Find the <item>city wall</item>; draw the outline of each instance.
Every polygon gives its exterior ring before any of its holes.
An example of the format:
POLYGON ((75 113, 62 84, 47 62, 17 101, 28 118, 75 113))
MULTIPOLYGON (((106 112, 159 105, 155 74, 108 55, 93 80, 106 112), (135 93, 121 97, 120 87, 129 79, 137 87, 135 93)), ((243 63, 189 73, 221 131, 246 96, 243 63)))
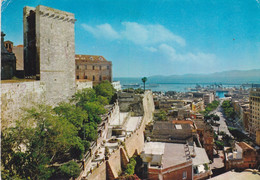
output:
MULTIPOLYGON (((37 104, 46 104, 47 100, 52 97, 46 95, 46 85, 43 81, 29 80, 19 81, 11 80, 11 82, 7 81, 1 81, 1 119, 2 129, 13 126, 15 125, 15 121, 22 115, 24 111, 23 109, 32 107, 37 104)), ((92 88, 92 82, 77 82, 77 90, 80 90, 84 88, 92 88)), ((64 94, 57 93, 54 98, 59 99, 57 103, 61 102, 64 98, 64 94)))
POLYGON ((23 112, 23 108, 29 108, 36 104, 37 103, 42 103, 46 100, 45 93, 46 87, 44 83, 39 81, 29 81, 27 82, 18 82, 6 83, 2 82, 1 87, 1 119, 2 129, 7 127, 14 126, 14 123, 23 112))
POLYGON ((106 161, 101 162, 99 166, 95 169, 93 171, 87 178, 87 179, 92 180, 103 180, 107 179, 111 180, 118 177, 122 171, 122 167, 126 166, 126 161, 135 154, 139 154, 142 152, 144 144, 144 133, 145 125, 151 121, 153 116, 154 108, 154 106, 152 92, 147 91, 143 97, 142 103, 144 112, 142 121, 136 131, 134 131, 131 135, 127 136, 124 142, 126 146, 120 146, 110 154, 109 159, 106 161), (106 167, 106 170, 103 168, 106 167))

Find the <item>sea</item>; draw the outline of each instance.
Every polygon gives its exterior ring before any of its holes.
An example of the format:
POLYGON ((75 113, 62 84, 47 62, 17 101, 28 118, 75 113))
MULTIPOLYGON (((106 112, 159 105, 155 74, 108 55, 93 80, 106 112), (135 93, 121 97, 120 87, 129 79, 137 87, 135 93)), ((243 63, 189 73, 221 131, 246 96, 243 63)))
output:
MULTIPOLYGON (((149 89, 153 91, 158 91, 165 92, 169 91, 184 92, 193 91, 194 88, 199 85, 200 86, 206 88, 204 87, 216 86, 220 85, 225 88, 231 88, 235 87, 236 88, 240 88, 241 86, 241 84, 237 83, 225 83, 213 83, 215 82, 209 83, 184 83, 186 82, 180 83, 181 82, 176 83, 172 82, 173 83, 166 83, 162 82, 158 83, 150 82, 148 81, 146 84, 146 89, 149 89)), ((114 81, 120 81, 121 84, 123 89, 127 88, 128 87, 139 88, 143 88, 143 83, 141 80, 141 78, 114 78, 114 81)), ((224 94, 228 92, 217 92, 219 96, 220 97, 224 97, 224 94)))

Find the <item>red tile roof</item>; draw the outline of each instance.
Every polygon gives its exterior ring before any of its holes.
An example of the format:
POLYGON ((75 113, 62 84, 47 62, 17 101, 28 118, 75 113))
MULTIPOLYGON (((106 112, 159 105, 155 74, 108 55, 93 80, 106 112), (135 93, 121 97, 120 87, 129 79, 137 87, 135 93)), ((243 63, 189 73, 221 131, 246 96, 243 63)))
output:
POLYGON ((93 55, 75 55, 75 59, 77 60, 81 60, 94 61, 107 61, 103 56, 93 55))

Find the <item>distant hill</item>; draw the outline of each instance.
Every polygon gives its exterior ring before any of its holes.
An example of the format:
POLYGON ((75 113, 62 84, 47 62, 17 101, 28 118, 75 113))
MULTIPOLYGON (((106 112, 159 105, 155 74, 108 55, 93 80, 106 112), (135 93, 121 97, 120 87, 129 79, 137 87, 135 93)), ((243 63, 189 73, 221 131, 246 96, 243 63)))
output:
POLYGON ((260 83, 260 69, 255 69, 251 70, 236 70, 219 72, 208 74, 188 74, 180 75, 162 76, 158 75, 156 76, 152 76, 148 77, 149 81, 149 83, 224 83, 231 84, 252 83, 260 83))

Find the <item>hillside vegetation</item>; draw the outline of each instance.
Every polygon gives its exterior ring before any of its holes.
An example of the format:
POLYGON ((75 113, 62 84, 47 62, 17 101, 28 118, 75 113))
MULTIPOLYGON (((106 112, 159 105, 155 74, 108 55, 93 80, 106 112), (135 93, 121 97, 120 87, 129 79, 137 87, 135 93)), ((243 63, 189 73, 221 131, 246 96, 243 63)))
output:
POLYGON ((66 179, 77 177, 81 171, 77 163, 89 149, 91 142, 97 140, 97 126, 101 121, 100 115, 106 113, 104 106, 111 102, 115 94, 115 90, 109 82, 105 81, 98 85, 92 89, 85 89, 76 93, 72 98, 69 103, 60 103, 57 107, 53 108, 51 106, 40 104, 30 109, 26 109, 23 117, 18 120, 15 127, 6 129, 1 132, 2 144, 1 163, 2 179, 66 179))

